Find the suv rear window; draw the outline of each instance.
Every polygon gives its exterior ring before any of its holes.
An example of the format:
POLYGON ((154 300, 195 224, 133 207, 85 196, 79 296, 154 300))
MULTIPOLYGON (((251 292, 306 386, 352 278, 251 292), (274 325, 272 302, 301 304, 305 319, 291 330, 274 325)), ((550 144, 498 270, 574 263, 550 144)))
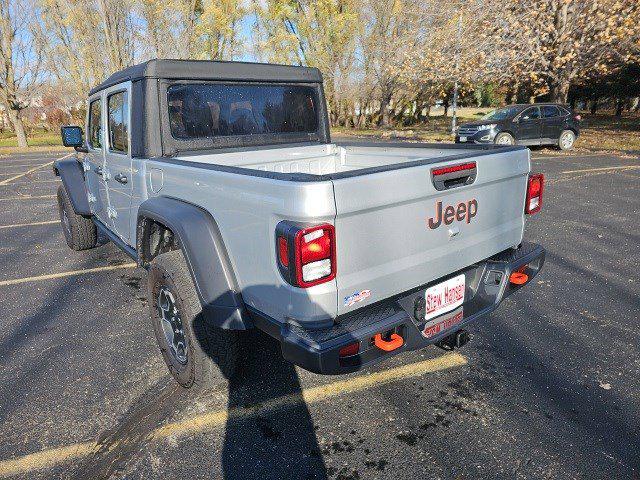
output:
POLYGON ((170 86, 167 91, 170 129, 174 139, 184 139, 241 136, 260 134, 313 134, 318 132, 318 99, 315 87, 299 85, 220 84, 178 84, 170 86))
POLYGON ((543 106, 542 109, 542 114, 544 118, 555 117, 560 115, 560 112, 557 106, 543 106))

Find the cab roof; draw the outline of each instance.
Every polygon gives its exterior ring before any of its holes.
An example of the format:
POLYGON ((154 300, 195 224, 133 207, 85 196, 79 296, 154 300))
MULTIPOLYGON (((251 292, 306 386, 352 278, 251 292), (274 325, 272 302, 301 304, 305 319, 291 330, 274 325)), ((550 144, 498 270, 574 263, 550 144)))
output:
POLYGON ((133 81, 146 78, 155 79, 198 80, 258 81, 263 82, 312 83, 322 82, 322 75, 317 68, 262 63, 219 61, 166 59, 153 59, 146 62, 132 66, 116 72, 90 91, 90 95, 117 84, 127 81, 133 81))

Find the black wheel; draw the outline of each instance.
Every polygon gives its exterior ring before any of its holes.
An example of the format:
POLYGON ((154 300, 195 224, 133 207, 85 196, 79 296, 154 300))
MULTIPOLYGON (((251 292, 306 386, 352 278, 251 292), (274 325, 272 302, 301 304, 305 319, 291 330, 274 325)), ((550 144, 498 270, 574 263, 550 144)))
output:
POLYGON ((91 218, 76 214, 70 202, 68 195, 64 186, 60 185, 57 192, 57 196, 60 219, 66 242, 71 249, 78 251, 94 248, 97 244, 97 229, 91 218))
POLYGON ((575 135, 573 131, 569 130, 564 130, 560 135, 558 141, 558 147, 562 150, 571 150, 575 142, 575 135))
POLYGON ((495 137, 494 142, 497 145, 503 145, 507 146, 516 144, 515 143, 515 141, 514 137, 510 134, 506 132, 501 132, 503 133, 500 133, 495 137))
POLYGON ((164 359, 171 373, 179 384, 186 388, 209 385, 232 377, 235 373, 239 349, 237 331, 224 330, 209 324, 204 317, 201 305, 185 260, 180 249, 156 256, 150 264, 148 279, 148 302, 155 336, 164 359))

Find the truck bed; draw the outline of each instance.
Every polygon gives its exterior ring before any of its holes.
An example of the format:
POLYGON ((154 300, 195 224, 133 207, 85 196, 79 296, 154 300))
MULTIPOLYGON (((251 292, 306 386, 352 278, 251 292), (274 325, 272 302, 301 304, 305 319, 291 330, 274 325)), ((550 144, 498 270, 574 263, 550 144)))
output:
MULTIPOLYGON (((321 176, 333 176, 338 174, 372 168, 387 167, 424 161, 440 161, 450 157, 474 156, 491 148, 486 146, 439 144, 409 144, 344 142, 324 145, 280 147, 259 149, 226 151, 222 153, 205 155, 199 153, 194 161, 232 167, 285 174, 307 174, 321 176)), ((189 160, 190 156, 183 156, 181 160, 189 160)))

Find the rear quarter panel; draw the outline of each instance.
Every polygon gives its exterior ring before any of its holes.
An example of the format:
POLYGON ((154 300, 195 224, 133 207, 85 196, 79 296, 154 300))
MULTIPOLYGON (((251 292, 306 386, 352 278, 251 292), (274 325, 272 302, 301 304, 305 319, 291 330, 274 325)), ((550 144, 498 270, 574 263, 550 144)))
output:
POLYGON ((275 248, 275 227, 282 219, 310 223, 334 223, 335 207, 332 182, 294 182, 200 168, 196 165, 176 165, 149 159, 145 170, 160 169, 163 173, 163 185, 160 191, 154 194, 146 174, 147 191, 150 196, 160 195, 182 200, 207 210, 217 222, 240 286, 244 302, 277 320, 295 319, 301 323, 326 319, 336 315, 336 283, 333 281, 306 289, 293 288, 283 280, 277 268, 275 248))

